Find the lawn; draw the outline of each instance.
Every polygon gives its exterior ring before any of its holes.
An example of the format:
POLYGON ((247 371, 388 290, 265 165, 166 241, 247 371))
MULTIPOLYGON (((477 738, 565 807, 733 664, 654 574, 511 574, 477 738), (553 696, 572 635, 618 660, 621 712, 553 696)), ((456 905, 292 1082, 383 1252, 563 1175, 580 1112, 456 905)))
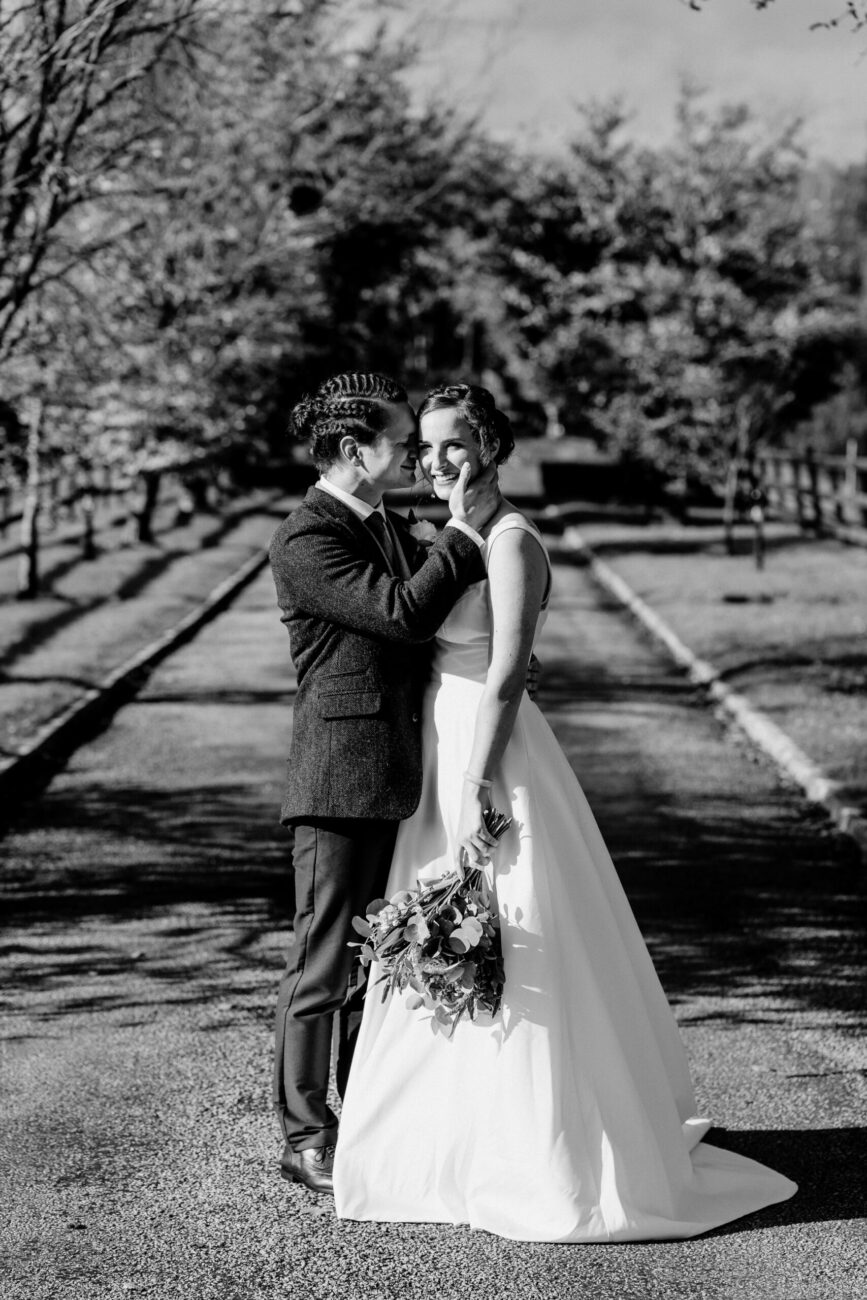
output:
POLYGON ((727 555, 721 529, 661 524, 641 525, 606 522, 578 522, 581 536, 674 630, 693 651, 716 666, 727 682, 766 712, 833 779, 841 783, 848 798, 867 810, 867 550, 826 539, 815 540, 782 523, 770 525, 765 568, 757 569, 752 558, 749 530, 743 529, 737 539, 735 556, 727 555))

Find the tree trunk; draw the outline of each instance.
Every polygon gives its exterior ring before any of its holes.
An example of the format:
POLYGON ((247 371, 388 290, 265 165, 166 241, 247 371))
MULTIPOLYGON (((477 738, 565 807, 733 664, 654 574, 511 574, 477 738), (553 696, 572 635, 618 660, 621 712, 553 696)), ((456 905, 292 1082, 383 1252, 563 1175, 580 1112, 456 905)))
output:
POLYGON ((210 478, 204 473, 194 474, 183 480, 183 485, 187 490, 192 500, 192 508, 194 512, 207 513, 213 509, 210 498, 210 478))
POLYGON ((844 509, 850 522, 860 526, 862 520, 862 516, 858 506, 857 496, 859 489, 858 468, 857 464, 858 456, 858 443, 856 438, 849 438, 846 443, 845 456, 844 486, 845 502, 844 509))
POLYGON ((729 462, 726 478, 723 512, 723 522, 726 554, 734 555, 734 527, 740 468, 740 463, 738 457, 732 457, 729 462))
POLYGON ((153 523, 153 517, 159 494, 161 478, 161 472, 152 470, 142 472, 142 497, 139 511, 137 517, 137 539, 139 543, 148 544, 154 542, 153 523))
POLYGON ((766 509, 768 501, 768 494, 764 485, 762 468, 764 463, 755 454, 749 466, 750 500, 749 516, 753 527, 753 554, 756 570, 764 569, 766 551, 765 534, 766 509))
POLYGON ((18 600, 27 600, 35 598, 39 590, 39 520, 41 481, 41 449, 44 414, 44 402, 40 399, 34 399, 31 406, 27 443, 27 476, 23 496, 21 530, 21 555, 19 563, 18 600))
POLYGON ((82 493, 80 503, 83 524, 82 537, 82 559, 87 560, 94 560, 97 555, 97 549, 95 537, 95 499, 93 493, 88 485, 82 493))

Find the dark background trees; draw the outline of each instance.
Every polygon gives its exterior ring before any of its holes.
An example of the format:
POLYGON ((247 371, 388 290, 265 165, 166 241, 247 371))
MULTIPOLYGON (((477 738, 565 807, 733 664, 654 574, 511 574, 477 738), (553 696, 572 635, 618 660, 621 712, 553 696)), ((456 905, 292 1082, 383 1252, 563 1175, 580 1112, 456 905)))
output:
POLYGON ((219 467, 249 481, 282 452, 286 410, 298 394, 331 369, 354 366, 395 371, 415 389, 457 372, 492 383, 526 434, 579 434, 662 475, 714 478, 732 449, 809 439, 831 450, 864 422, 865 326, 862 291, 867 231, 867 168, 814 165, 802 153, 796 124, 770 129, 739 105, 712 110, 699 91, 684 89, 673 141, 653 149, 635 144, 628 112, 619 104, 589 106, 577 115, 571 146, 547 155, 495 141, 452 106, 416 103, 408 87, 416 51, 390 35, 386 0, 259 0, 202 5, 196 0, 98 0, 94 3, 0 1, 0 282, 4 471, 8 479, 70 463, 133 478, 173 471, 196 483, 219 467))

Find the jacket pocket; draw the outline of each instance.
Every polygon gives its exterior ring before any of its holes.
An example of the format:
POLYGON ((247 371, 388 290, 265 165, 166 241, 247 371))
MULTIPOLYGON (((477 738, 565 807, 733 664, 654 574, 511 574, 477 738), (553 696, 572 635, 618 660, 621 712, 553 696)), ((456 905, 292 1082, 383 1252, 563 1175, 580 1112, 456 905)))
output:
POLYGON ((322 719, 334 719, 371 716, 375 716, 380 713, 382 706, 382 693, 378 691, 357 691, 320 691, 319 700, 319 712, 322 719))

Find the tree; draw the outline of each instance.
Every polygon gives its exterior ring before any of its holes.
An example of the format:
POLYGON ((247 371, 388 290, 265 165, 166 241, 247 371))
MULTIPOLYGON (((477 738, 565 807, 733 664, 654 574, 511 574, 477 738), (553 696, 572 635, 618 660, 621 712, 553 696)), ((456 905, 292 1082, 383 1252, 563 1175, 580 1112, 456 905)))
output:
MULTIPOLYGON (((810 25, 813 30, 835 28, 847 23, 855 33, 867 27, 867 4, 862 0, 845 0, 845 7, 843 11, 824 19, 814 20, 810 25)), ((690 8, 696 11, 702 11, 711 0, 680 0, 690 8)), ((775 0, 750 0, 751 5, 758 10, 762 10, 770 6, 775 0)))
POLYGON ((358 113, 358 76, 339 23, 354 8, 350 0, 296 0, 276 7, 265 0, 243 8, 176 0, 154 5, 111 3, 74 7, 57 2, 54 8, 21 6, 3 32, 10 57, 4 105, 23 105, 25 90, 31 94, 31 150, 39 164, 25 165, 26 150, 11 108, 6 112, 5 194, 11 240, 2 288, 6 291, 4 395, 14 404, 49 386, 41 454, 49 454, 56 440, 86 463, 113 463, 127 475, 157 465, 179 468, 224 454, 267 420, 271 392, 288 357, 298 366, 310 350, 304 324, 324 310, 309 220, 330 181, 314 146, 333 114, 347 123, 358 113), (55 196, 51 178, 62 165, 73 179, 55 196), (86 56, 84 81, 73 78, 75 60, 86 56))
POLYGON ((189 56, 191 23, 199 0, 86 0, 0 0, 0 361, 21 345, 30 319, 24 309, 49 284, 65 279, 79 265, 87 262, 115 236, 101 216, 108 216, 104 196, 116 177, 132 169, 147 147, 147 133, 137 112, 136 92, 164 65, 189 56), (74 225, 70 218, 89 209, 90 219, 74 225))
POLYGON ((804 162, 795 123, 771 133, 741 105, 709 112, 700 93, 686 89, 680 103, 677 138, 668 149, 639 149, 628 139, 626 115, 618 104, 591 108, 565 162, 526 160, 513 203, 512 237, 501 248, 502 297, 513 343, 537 396, 567 430, 587 434, 618 449, 627 461, 673 475, 717 475, 732 449, 779 437, 835 391, 848 352, 839 345, 850 329, 852 312, 821 240, 808 219, 803 193, 804 162), (820 366, 819 337, 827 339, 835 364, 820 366))

